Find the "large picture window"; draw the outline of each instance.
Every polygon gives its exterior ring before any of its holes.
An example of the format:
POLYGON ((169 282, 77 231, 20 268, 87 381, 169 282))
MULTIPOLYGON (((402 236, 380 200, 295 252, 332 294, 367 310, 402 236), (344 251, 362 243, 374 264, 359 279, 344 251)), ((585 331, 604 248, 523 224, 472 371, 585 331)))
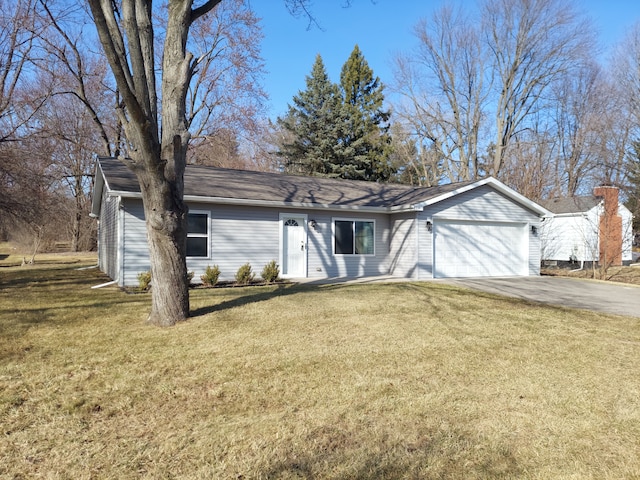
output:
POLYGON ((374 255, 374 221, 341 220, 334 220, 334 250, 335 254, 348 255, 374 255))
POLYGON ((187 237, 187 242, 186 257, 209 257, 209 236, 208 232, 209 220, 209 215, 206 213, 193 212, 188 214, 187 237))

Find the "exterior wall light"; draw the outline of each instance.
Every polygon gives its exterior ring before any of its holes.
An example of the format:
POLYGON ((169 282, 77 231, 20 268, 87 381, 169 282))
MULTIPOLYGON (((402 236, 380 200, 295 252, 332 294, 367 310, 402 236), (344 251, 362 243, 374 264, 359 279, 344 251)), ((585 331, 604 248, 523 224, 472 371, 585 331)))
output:
POLYGON ((533 236, 537 236, 538 234, 538 227, 535 225, 531 225, 531 233, 533 236))
POLYGON ((313 219, 312 218, 309 222, 309 226, 315 230, 317 226, 317 222, 313 219))
POLYGON ((427 231, 431 233, 433 229, 433 225, 431 221, 427 219, 426 224, 427 231))

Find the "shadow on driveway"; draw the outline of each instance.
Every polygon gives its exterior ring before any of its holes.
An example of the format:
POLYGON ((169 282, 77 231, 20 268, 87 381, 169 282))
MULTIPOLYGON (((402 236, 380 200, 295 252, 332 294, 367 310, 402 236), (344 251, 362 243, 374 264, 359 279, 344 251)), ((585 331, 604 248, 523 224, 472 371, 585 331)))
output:
POLYGON ((541 277, 480 278, 458 279, 447 279, 446 283, 486 292, 519 298, 531 301, 568 307, 636 317, 640 317, 640 287, 637 286, 563 277, 541 277))

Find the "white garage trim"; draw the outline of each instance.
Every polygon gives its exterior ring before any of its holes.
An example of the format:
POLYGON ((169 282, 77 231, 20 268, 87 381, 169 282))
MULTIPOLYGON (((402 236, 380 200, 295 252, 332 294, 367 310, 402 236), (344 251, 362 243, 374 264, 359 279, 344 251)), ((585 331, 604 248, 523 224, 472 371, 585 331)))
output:
POLYGON ((433 257, 434 261, 433 278, 478 277, 521 276, 528 275, 528 223, 520 223, 440 219, 433 219, 433 257))

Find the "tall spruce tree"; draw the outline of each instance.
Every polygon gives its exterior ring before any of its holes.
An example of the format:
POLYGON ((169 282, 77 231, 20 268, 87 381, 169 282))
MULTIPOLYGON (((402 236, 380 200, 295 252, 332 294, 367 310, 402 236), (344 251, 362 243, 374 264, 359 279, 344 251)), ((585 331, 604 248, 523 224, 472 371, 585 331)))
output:
POLYGON ((306 90, 298 92, 293 98, 293 105, 289 105, 287 115, 278 119, 278 123, 287 133, 278 153, 284 159, 283 163, 286 172, 310 175, 330 176, 334 170, 332 166, 336 158, 336 149, 340 139, 343 122, 341 118, 342 112, 342 101, 338 86, 332 83, 328 76, 321 56, 317 54, 311 73, 306 79, 306 90))
POLYGON ((297 94, 284 117, 278 119, 278 123, 283 130, 283 139, 278 153, 284 160, 284 167, 286 172, 371 181, 388 181, 394 172, 390 158, 391 144, 388 120, 391 113, 383 110, 383 90, 378 77, 374 77, 357 44, 343 67, 340 86, 330 82, 320 54, 317 56, 311 73, 306 79, 306 90, 297 94))
POLYGON ((340 161, 333 167, 340 177, 372 181, 386 181, 393 175, 393 169, 390 161, 391 145, 391 137, 389 131, 390 112, 383 109, 384 98, 382 85, 378 77, 374 77, 372 69, 368 65, 359 47, 356 45, 341 71, 340 84, 343 100, 344 134, 340 143, 340 161))

